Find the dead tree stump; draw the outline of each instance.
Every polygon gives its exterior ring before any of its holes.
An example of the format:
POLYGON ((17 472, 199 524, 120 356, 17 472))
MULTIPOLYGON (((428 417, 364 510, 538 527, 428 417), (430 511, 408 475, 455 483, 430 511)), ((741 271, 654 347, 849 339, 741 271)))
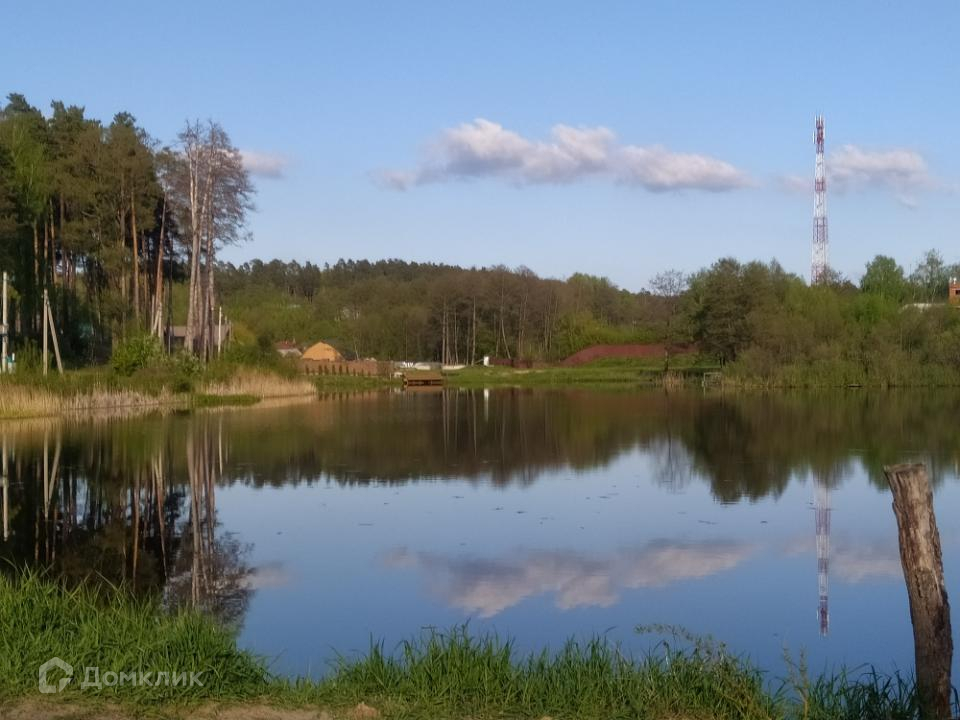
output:
POLYGON ((944 580, 940 538, 934 513, 931 487, 924 464, 902 464, 883 468, 893 494, 893 507, 897 520, 901 561, 907 588, 914 636, 916 675, 922 717, 940 720, 951 717, 951 668, 953 648, 949 604, 944 580))

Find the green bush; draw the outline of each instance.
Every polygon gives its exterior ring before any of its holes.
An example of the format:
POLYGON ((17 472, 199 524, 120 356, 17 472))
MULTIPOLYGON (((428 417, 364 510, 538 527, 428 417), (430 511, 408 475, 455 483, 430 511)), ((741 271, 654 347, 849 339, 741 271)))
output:
POLYGON ((203 364, 197 356, 190 352, 182 351, 170 357, 169 361, 173 374, 173 391, 178 392, 191 392, 194 388, 195 380, 203 374, 204 368, 203 364))
POLYGON ((152 365, 162 358, 162 349, 158 339, 148 335, 138 335, 123 340, 115 346, 111 360, 111 364, 115 372, 122 376, 129 377, 137 371, 152 365))

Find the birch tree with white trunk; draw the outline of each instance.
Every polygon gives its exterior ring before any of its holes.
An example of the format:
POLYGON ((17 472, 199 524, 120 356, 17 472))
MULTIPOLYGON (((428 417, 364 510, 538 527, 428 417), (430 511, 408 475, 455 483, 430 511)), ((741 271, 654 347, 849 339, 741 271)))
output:
POLYGON ((180 161, 173 177, 172 189, 184 216, 181 225, 190 262, 188 309, 185 339, 185 348, 208 360, 216 350, 214 329, 217 305, 215 276, 217 251, 225 245, 238 242, 243 238, 247 212, 253 209, 252 198, 254 190, 240 153, 221 126, 213 121, 188 123, 179 135, 180 161))

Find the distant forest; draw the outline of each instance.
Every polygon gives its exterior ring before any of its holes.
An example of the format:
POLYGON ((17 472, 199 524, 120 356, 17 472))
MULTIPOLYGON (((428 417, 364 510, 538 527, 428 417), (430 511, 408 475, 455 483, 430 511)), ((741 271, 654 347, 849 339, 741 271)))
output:
POLYGON ((487 355, 505 358, 561 359, 590 344, 654 341, 664 334, 671 302, 648 293, 632 293, 619 288, 606 279, 577 273, 566 280, 543 279, 524 267, 513 270, 503 267, 476 269, 388 260, 378 262, 343 260, 329 266, 256 260, 239 266, 222 264, 217 271, 225 306, 231 317, 263 343, 286 339, 305 344, 323 338, 350 356, 433 360, 470 365, 487 355))
POLYGON ((949 279, 960 272, 933 249, 922 256, 909 274, 890 257, 875 256, 859 279, 845 278, 832 271, 813 287, 773 262, 742 262, 726 257, 691 275, 669 269, 655 276, 646 291, 630 292, 603 278, 577 272, 566 279, 541 278, 528 268, 470 268, 395 260, 342 260, 332 265, 253 261, 237 266, 219 260, 222 247, 244 241, 254 190, 241 154, 216 122, 188 122, 169 147, 152 138, 129 113, 118 113, 109 124, 87 117, 83 108, 55 102, 47 115, 14 93, 0 112, 0 268, 11 276, 13 347, 21 367, 28 368, 39 344, 44 294, 48 295, 66 359, 74 366, 106 361, 121 343, 152 336, 157 344, 170 324, 186 325, 186 350, 206 359, 213 355, 213 330, 221 305, 234 326, 234 346, 271 353, 275 341, 331 342, 348 356, 474 363, 486 356, 556 361, 592 344, 648 342, 696 346, 704 357, 723 364, 731 375, 779 384, 840 383, 960 383, 960 312, 947 304, 949 279))
POLYGON ((814 287, 775 263, 741 262, 727 257, 692 275, 670 270, 654 277, 649 290, 633 294, 606 279, 578 273, 565 280, 543 279, 529 270, 500 267, 473 269, 399 261, 343 261, 326 266, 275 261, 219 265, 218 276, 225 304, 238 325, 264 344, 287 339, 305 344, 321 338, 358 357, 430 359, 469 364, 485 356, 557 360, 596 343, 653 342, 698 346, 702 354, 727 365, 732 373, 774 382, 806 384, 811 374, 838 383, 875 382, 911 384, 911 380, 955 383, 960 366, 960 310, 947 304, 949 280, 960 273, 933 250, 926 252, 909 275, 890 257, 876 256, 856 283, 833 272, 814 287))

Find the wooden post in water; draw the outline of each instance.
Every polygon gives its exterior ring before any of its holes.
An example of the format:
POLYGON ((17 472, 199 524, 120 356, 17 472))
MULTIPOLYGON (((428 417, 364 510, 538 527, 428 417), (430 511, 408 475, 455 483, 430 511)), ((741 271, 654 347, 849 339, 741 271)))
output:
POLYGON ((940 538, 934 513, 931 487, 924 464, 904 464, 885 467, 884 472, 893 493, 893 508, 897 519, 901 560, 908 593, 915 645, 916 676, 922 717, 940 720, 951 717, 951 667, 953 650, 949 604, 944 581, 940 538))

